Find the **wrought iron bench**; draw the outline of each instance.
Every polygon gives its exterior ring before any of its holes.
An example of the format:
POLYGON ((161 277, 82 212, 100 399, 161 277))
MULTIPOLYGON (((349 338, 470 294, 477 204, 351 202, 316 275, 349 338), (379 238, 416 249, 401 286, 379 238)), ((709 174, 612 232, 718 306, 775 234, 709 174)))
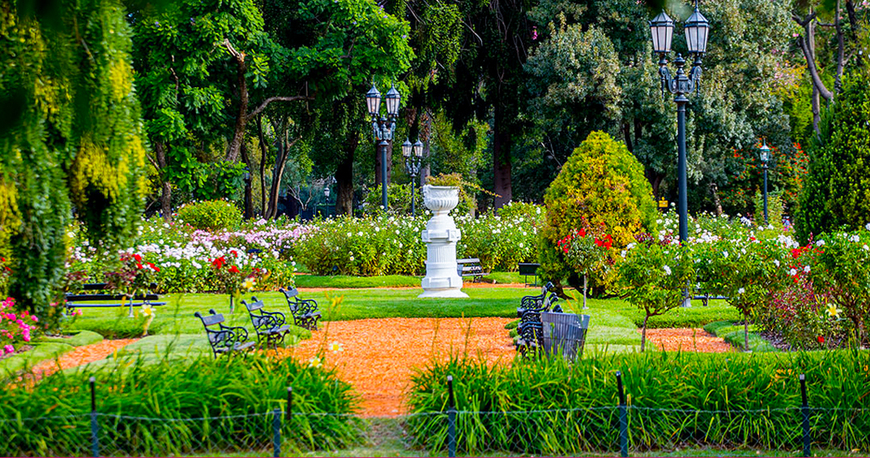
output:
POLYGON ((692 297, 693 300, 701 300, 704 307, 709 305, 709 300, 728 300, 729 298, 725 296, 713 295, 707 294, 697 294, 692 297))
POLYGON ((208 339, 216 359, 220 354, 247 350, 254 346, 256 342, 248 341, 248 331, 243 327, 232 327, 224 325, 225 320, 222 314, 217 314, 214 309, 209 309, 210 315, 203 316, 199 311, 193 314, 202 321, 207 334, 208 339))
POLYGON ((522 318, 523 314, 528 310, 536 310, 539 312, 547 309, 544 304, 548 302, 551 304, 556 302, 559 297, 550 291, 554 286, 552 282, 547 282, 542 288, 540 295, 531 295, 522 297, 520 307, 517 308, 517 317, 522 318))
POLYGON ((285 315, 280 312, 270 312, 263 310, 264 304, 262 300, 252 297, 252 303, 242 301, 249 313, 255 330, 257 334, 258 343, 265 343, 266 346, 273 346, 277 348, 278 343, 282 343, 290 328, 286 321, 285 315))
POLYGON ((520 318, 520 322, 517 327, 518 338, 515 343, 518 351, 524 355, 543 347, 543 326, 541 320, 542 313, 550 311, 560 313, 562 312, 561 305, 555 304, 558 300, 558 296, 554 293, 549 291, 553 286, 549 281, 542 289, 541 295, 537 296, 528 296, 524 297, 521 307, 516 310, 520 318))
POLYGON ((466 258, 464 259, 457 259, 457 274, 461 277, 473 277, 473 282, 481 281, 482 277, 488 275, 483 269, 479 258, 466 258))
MULTIPOLYGON (((136 294, 132 298, 118 294, 96 293, 77 294, 65 293, 64 298, 64 306, 69 315, 76 308, 101 308, 130 307, 130 315, 132 316, 132 307, 145 305, 156 306, 166 305, 166 302, 159 301, 160 296, 152 293, 141 294, 136 294)), ((81 291, 103 291, 109 287, 106 283, 83 284, 81 291)), ((151 289, 156 288, 157 284, 151 283, 151 289)))
POLYGON ((281 288, 279 290, 284 294, 293 317, 295 325, 301 327, 311 330, 317 330, 317 323, 321 317, 321 313, 315 300, 311 299, 301 299, 298 295, 298 290, 295 288, 288 290, 281 288))

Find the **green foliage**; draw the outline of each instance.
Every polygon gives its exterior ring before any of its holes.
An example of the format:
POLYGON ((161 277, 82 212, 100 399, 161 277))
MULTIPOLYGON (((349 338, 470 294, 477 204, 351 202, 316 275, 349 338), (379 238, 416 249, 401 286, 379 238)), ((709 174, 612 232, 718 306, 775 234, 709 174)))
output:
POLYGON ((649 241, 642 241, 627 249, 625 260, 618 264, 617 271, 618 278, 617 283, 621 293, 626 295, 627 302, 644 311, 645 316, 642 328, 643 338, 640 351, 644 351, 647 324, 649 317, 664 314, 673 309, 682 305, 685 298, 684 289, 697 277, 690 247, 649 241))
POLYGON ((818 234, 842 228, 857 229, 870 220, 870 131, 866 128, 870 118, 870 94, 865 90, 870 79, 865 71, 855 71, 846 78, 843 92, 838 95, 837 103, 826 109, 820 127, 821 132, 809 152, 810 159, 809 171, 800 200, 800 209, 795 218, 799 238, 804 242, 813 234, 818 234))
POLYGON ((66 249, 63 240, 73 204, 91 242, 110 253, 128 240, 134 228, 144 182, 145 146, 129 55, 131 35, 121 3, 114 0, 90 0, 79 2, 55 2, 53 8, 16 10, 16 5, 26 6, 27 2, 5 2, 0 8, 0 33, 7 44, 0 55, 3 68, 16 69, 0 76, 0 97, 3 101, 5 120, 0 142, 0 232, 11 234, 10 240, 13 276, 9 291, 24 306, 40 316, 48 327, 55 326, 59 317, 48 305, 54 301, 63 274, 66 249))
MULTIPOLYGON (((91 376, 95 376, 100 412, 112 415, 100 417, 101 452, 108 454, 162 455, 209 454, 220 441, 228 439, 245 450, 254 450, 271 446, 272 415, 263 415, 274 409, 286 410, 286 392, 288 384, 294 388, 294 413, 303 414, 321 413, 348 414, 355 412, 357 401, 350 385, 339 380, 334 371, 310 367, 291 358, 281 360, 252 354, 246 358, 214 358, 209 354, 192 360, 170 359, 168 352, 158 361, 149 363, 142 357, 125 360, 119 368, 85 369, 71 373, 59 372, 33 386, 19 384, 6 390, 0 402, 0 413, 7 418, 40 418, 10 424, 10 439, 0 445, 3 454, 13 456, 29 451, 39 454, 76 455, 90 439, 87 414, 90 410, 89 397, 81 395, 91 376), (169 420, 234 416, 226 419, 184 422, 169 420), (139 421, 129 417, 149 417, 167 420, 139 421)), ((295 449, 331 449, 345 445, 356 438, 356 420, 350 415, 312 416, 299 415, 291 422, 283 421, 285 445, 295 449)))
POLYGON ((591 225, 604 225, 612 236, 615 247, 623 247, 634 240, 634 234, 645 231, 653 231, 656 224, 656 208, 649 183, 644 176, 642 167, 621 142, 615 141, 606 133, 594 132, 573 153, 545 194, 545 204, 547 208, 546 224, 542 230, 540 250, 541 268, 545 279, 556 282, 575 274, 564 258, 564 254, 557 246, 557 242, 581 227, 585 219, 591 225))
MULTIPOLYGON (((708 444, 744 445, 775 449, 792 449, 797 446, 793 438, 799 429, 794 408, 801 403, 798 374, 807 374, 809 402, 814 409, 810 432, 817 446, 864 449, 870 446, 870 424, 863 399, 870 395, 870 386, 867 382, 870 353, 863 350, 790 354, 743 354, 651 353, 619 355, 594 354, 570 365, 558 357, 491 365, 482 360, 453 358, 448 361, 434 361, 413 376, 409 399, 409 413, 444 412, 448 404, 447 376, 452 374, 457 411, 457 449, 473 455, 501 449, 509 454, 550 455, 571 455, 618 450, 618 397, 614 373, 621 370, 625 386, 631 447, 646 451, 671 450, 701 438, 708 444)), ((409 418, 410 435, 418 444, 438 451, 447 449, 447 423, 442 416, 425 415, 409 418)))
MULTIPOLYGON (((768 222, 774 229, 783 230, 783 219, 784 211, 783 200, 780 193, 768 193, 768 222)), ((754 208, 755 206, 754 219, 755 223, 759 225, 764 225, 765 220, 764 213, 763 193, 757 191, 754 197, 754 208)))
POLYGON ((242 213, 240 209, 233 204, 224 200, 213 200, 211 201, 195 202, 185 205, 178 209, 176 216, 180 223, 189 225, 194 229, 215 231, 222 230, 233 230, 238 228, 242 220, 242 213))
MULTIPOLYGON (((411 183, 406 184, 390 183, 388 186, 388 197, 389 211, 391 214, 404 215, 411 215, 411 183)), ((368 192, 362 206, 364 215, 375 215, 381 212, 382 199, 381 186, 379 185, 368 192)), ((415 186, 414 204, 416 212, 422 213, 426 211, 423 205, 423 199, 419 185, 415 186)))
POLYGON ((826 318, 842 313, 850 322, 854 337, 859 344, 866 342, 870 325, 870 271, 867 267, 870 262, 870 230, 862 230, 854 234, 844 233, 823 234, 816 243, 817 248, 805 254, 810 257, 812 266, 810 271, 813 287, 828 292, 835 313, 827 313, 826 318), (842 312, 837 311, 837 306, 842 307, 842 312))

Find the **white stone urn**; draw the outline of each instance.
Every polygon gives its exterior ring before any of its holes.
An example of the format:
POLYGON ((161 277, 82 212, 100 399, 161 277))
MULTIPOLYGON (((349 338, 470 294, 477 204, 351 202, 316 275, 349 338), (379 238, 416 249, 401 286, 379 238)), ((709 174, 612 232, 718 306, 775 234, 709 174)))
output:
POLYGON ((434 214, 427 224, 426 230, 422 231, 422 241, 427 244, 426 276, 422 279, 422 287, 424 291, 419 297, 453 298, 467 298, 467 294, 461 292, 462 278, 458 275, 456 260, 456 244, 462 236, 449 212, 458 205, 459 197, 459 187, 425 185, 422 189, 424 204, 434 214))

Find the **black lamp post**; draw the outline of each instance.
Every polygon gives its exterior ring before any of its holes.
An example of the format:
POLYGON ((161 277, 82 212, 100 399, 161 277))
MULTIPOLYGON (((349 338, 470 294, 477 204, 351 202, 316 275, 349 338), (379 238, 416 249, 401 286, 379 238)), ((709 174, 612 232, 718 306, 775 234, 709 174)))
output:
POLYGON ((329 205, 330 189, 328 184, 324 187, 325 207, 325 216, 329 218, 329 205))
POLYGON ((686 95, 700 88, 701 66, 701 59, 706 50, 710 26, 709 22, 699 11, 696 0, 694 12, 687 20, 684 29, 689 53, 694 57, 691 70, 687 76, 683 69, 686 62, 679 53, 674 62, 677 68, 676 74, 671 76, 668 66, 667 56, 670 52, 675 22, 663 11, 650 22, 654 52, 660 56, 659 60, 662 91, 664 96, 666 90, 674 95, 678 113, 678 156, 679 192, 678 202, 679 222, 679 239, 682 244, 688 239, 686 156, 685 121, 685 108, 688 101, 686 95))
POLYGON ((385 211, 388 209, 387 176, 387 160, 386 156, 387 148, 392 140, 396 125, 396 120, 399 109, 401 96, 394 86, 388 91, 385 97, 388 118, 379 117, 380 109, 381 95, 374 84, 366 96, 367 109, 371 117, 372 126, 375 140, 381 149, 382 183, 382 204, 385 211))
POLYGON ((402 146, 402 151, 406 172, 410 175, 412 188, 411 196, 412 216, 415 216, 415 180, 420 171, 422 163, 422 152, 423 146, 422 142, 418 140, 412 145, 409 140, 406 139, 402 146))
POLYGON ((766 138, 760 148, 760 159, 762 164, 763 174, 763 208, 765 225, 769 225, 768 218, 768 165, 770 149, 766 144, 766 138))

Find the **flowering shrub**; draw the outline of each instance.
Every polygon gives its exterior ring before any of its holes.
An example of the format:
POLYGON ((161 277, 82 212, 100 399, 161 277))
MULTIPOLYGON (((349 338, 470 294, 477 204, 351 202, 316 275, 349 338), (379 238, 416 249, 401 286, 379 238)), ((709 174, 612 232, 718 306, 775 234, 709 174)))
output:
POLYGON ((225 229, 234 230, 240 226, 242 219, 242 213, 240 209, 230 202, 225 200, 212 200, 200 202, 188 203, 179 208, 176 214, 176 218, 180 223, 188 225, 195 229, 206 230, 216 230, 225 229))
POLYGON ((38 317, 30 314, 26 311, 16 312, 14 307, 15 303, 14 299, 10 297, 0 303, 0 347, 0 351, 4 355, 9 354, 14 352, 16 346, 23 342, 30 342, 34 336, 33 333, 38 329, 37 324, 39 321, 38 317))
POLYGON ((118 270, 114 271, 106 272, 105 277, 109 288, 115 290, 131 297, 138 292, 149 290, 153 279, 153 274, 161 270, 153 263, 145 261, 140 254, 125 252, 121 252, 118 270))
POLYGON ((557 246, 562 250, 569 265, 573 267, 574 271, 583 275, 583 308, 586 309, 587 293, 587 278, 589 273, 603 267, 606 261, 612 264, 613 259, 608 257, 613 244, 613 237, 605 232, 603 224, 596 226, 590 227, 584 218, 580 218, 584 226, 579 230, 570 233, 564 238, 558 241, 557 246))
POLYGON ((625 260, 617 265, 618 274, 617 287, 625 296, 629 303, 644 311, 645 316, 642 328, 641 352, 645 347, 646 324, 651 316, 661 315, 681 305, 685 299, 684 290, 689 283, 694 281, 696 274, 690 245, 682 246, 665 241, 658 241, 647 235, 638 236, 638 242, 627 246, 625 260))
POLYGON ((7 290, 8 286, 9 278, 12 272, 11 268, 8 266, 8 262, 6 258, 0 256, 0 294, 5 294, 7 290))

